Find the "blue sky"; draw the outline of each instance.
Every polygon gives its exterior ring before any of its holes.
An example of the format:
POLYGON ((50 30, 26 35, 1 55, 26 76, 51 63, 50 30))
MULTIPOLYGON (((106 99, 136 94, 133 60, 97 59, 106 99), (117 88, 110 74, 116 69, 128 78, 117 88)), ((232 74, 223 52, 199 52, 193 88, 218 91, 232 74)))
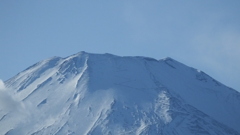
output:
POLYGON ((201 70, 228 86, 240 91, 240 5, 240 0, 228 0, 191 0, 179 1, 173 0, 131 1, 127 0, 115 1, 89 1, 73 0, 69 1, 63 0, 26 0, 22 1, 16 0, 0 0, 0 79, 7 80, 26 68, 39 61, 54 56, 59 56, 64 57, 82 51, 94 53, 110 53, 122 56, 145 56, 159 59, 169 56, 185 64, 201 70))

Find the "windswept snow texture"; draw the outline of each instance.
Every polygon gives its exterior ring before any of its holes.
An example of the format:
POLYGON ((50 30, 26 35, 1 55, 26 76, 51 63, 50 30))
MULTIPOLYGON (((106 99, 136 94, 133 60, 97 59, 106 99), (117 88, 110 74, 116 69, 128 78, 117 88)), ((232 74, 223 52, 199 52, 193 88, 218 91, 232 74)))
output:
POLYGON ((240 94, 236 91, 226 86, 215 80, 203 72, 187 66, 169 58, 159 60, 143 57, 121 57, 109 54, 93 54, 81 52, 65 58, 55 57, 42 61, 32 66, 5 82, 6 87, 10 90, 9 93, 21 103, 22 107, 12 111, 0 110, 0 134, 15 135, 76 135, 121 135, 119 134, 130 135, 134 134, 141 135, 149 134, 172 135, 240 135, 240 94))

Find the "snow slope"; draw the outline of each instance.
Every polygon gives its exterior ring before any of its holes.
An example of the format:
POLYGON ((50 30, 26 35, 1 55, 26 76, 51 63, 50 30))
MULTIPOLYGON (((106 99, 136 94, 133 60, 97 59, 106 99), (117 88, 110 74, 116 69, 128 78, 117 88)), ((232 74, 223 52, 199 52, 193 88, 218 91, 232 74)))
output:
POLYGON ((198 134, 223 135, 240 135, 240 94, 236 91, 226 86, 215 80, 203 72, 187 66, 169 58, 159 60, 143 57, 121 57, 109 54, 93 54, 81 52, 65 58, 55 57, 37 63, 5 82, 6 87, 9 89, 9 93, 16 100, 22 104, 20 109, 9 111, 0 108, 0 134, 20 134, 24 135, 31 134, 39 135, 46 134, 91 134, 95 135, 104 134, 139 134, 187 135, 198 134))

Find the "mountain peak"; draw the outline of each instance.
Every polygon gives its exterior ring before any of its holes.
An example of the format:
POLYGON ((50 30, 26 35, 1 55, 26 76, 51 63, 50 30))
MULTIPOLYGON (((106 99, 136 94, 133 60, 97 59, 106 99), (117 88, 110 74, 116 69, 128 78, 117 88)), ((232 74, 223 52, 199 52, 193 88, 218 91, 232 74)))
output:
POLYGON ((42 61, 28 68, 14 77, 5 82, 7 87, 11 90, 10 93, 20 101, 24 106, 23 112, 28 113, 8 112, 0 111, 0 134, 180 134, 217 134, 239 134, 240 115, 240 94, 223 85, 216 85, 212 78, 204 73, 187 66, 168 57, 160 60, 139 56, 133 57, 126 56, 122 57, 110 54, 92 54, 83 51, 64 58, 56 57, 42 61), (27 121, 26 118, 31 118, 31 121, 27 121))

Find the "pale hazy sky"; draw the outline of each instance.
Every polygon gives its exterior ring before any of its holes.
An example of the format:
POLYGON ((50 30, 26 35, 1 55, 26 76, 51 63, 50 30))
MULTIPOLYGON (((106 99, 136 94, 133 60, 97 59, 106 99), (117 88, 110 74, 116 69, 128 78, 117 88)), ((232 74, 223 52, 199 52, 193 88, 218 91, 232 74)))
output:
POLYGON ((160 59, 168 56, 192 67, 202 70, 217 80, 239 91, 240 91, 240 0, 186 0, 182 1, 172 0, 153 0, 149 1, 145 0, 110 0, 94 1, 70 0, 0 0, 0 79, 7 80, 26 68, 39 61, 54 56, 59 56, 64 57, 82 51, 94 53, 110 53, 122 56, 145 56, 160 59))

